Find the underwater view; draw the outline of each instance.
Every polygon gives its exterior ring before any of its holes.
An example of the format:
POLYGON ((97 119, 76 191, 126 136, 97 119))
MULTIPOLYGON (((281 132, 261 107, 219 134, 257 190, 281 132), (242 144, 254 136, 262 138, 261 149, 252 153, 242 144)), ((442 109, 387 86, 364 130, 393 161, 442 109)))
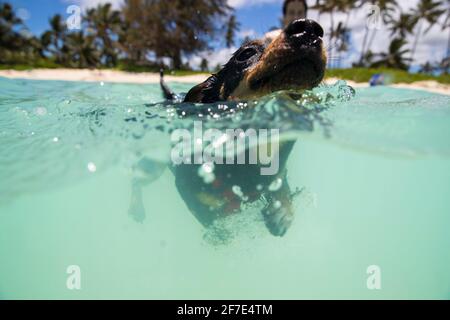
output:
MULTIPOLYGON (((302 96, 292 92, 280 92, 252 101, 185 107, 186 114, 177 114, 179 107, 164 101, 159 85, 122 84, 52 81, 12 80, 0 78, 0 299, 450 299, 450 293, 450 138, 450 97, 421 91, 383 87, 354 89, 342 81, 329 85, 322 85, 302 96), (240 213, 228 214, 207 228, 192 214, 171 169, 172 131, 179 129, 193 131, 195 121, 201 121, 205 127, 220 130, 230 128, 280 129, 280 141, 296 141, 286 164, 288 181, 268 181, 266 185, 252 186, 252 180, 232 187, 234 194, 244 200, 249 186, 275 192, 288 182, 292 192, 293 224, 279 236, 271 234, 261 214, 263 199, 240 208, 240 213), (79 290, 70 290, 67 279, 75 268, 81 276, 79 290), (379 275, 377 291, 371 287, 370 277, 374 269, 379 275)), ((212 188, 215 169, 197 172, 207 188, 212 188)), ((169 83, 176 93, 187 92, 194 84, 169 83)))

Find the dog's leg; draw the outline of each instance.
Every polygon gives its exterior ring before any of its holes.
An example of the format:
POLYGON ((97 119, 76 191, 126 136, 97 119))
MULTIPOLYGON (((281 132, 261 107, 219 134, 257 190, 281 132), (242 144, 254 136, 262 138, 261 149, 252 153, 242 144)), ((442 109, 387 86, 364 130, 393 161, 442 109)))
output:
POLYGON ((292 203, 292 193, 285 174, 284 173, 282 180, 282 185, 279 190, 265 193, 265 196, 268 202, 262 212, 264 217, 265 222, 268 229, 272 235, 281 237, 284 236, 290 227, 294 219, 294 211, 292 203))
POLYGON ((131 198, 130 205, 128 213, 135 221, 139 223, 143 223, 146 217, 146 211, 144 206, 142 193, 143 193, 142 188, 157 180, 164 172, 167 166, 167 164, 160 163, 146 158, 142 158, 139 162, 134 169, 134 174, 135 176, 132 181, 131 192, 131 198))
POLYGON ((146 217, 146 211, 143 203, 142 192, 143 184, 137 179, 133 179, 132 184, 131 198, 130 205, 128 213, 133 219, 135 221, 139 223, 143 223, 146 217))

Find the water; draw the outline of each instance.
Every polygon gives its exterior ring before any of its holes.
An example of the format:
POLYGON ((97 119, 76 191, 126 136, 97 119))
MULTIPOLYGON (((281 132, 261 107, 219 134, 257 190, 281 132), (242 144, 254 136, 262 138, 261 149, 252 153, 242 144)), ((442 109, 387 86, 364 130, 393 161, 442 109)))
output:
MULTIPOLYGON (((282 128, 282 137, 299 138, 288 162, 288 179, 292 188, 302 190, 295 200, 295 221, 284 238, 270 236, 256 207, 249 207, 244 214, 232 216, 221 223, 233 234, 225 243, 217 242, 214 232, 205 230, 190 213, 175 187, 174 178, 169 170, 142 170, 137 163, 144 158, 153 163, 164 163, 170 150, 169 133, 175 128, 191 128, 193 116, 180 120, 167 105, 154 104, 162 100, 158 86, 31 81, 0 79, 0 298, 85 299, 105 298, 172 299, 252 298, 257 299, 350 298, 359 299, 450 298, 450 196, 450 98, 425 92, 383 88, 357 90, 355 98, 344 84, 316 90, 310 102, 295 101, 280 94, 262 99, 253 111, 206 122, 209 127, 231 127, 282 128), (66 268, 76 265, 81 269, 81 290, 68 290, 66 268), (381 290, 369 290, 367 268, 376 265, 381 273, 381 290), (133 181, 156 180, 142 188, 142 204, 133 193, 133 181), (144 213, 140 223, 128 213, 134 198, 144 213), (288 111, 301 103, 305 108, 301 113, 288 111)), ((173 84, 175 91, 187 91, 191 86, 173 84)))

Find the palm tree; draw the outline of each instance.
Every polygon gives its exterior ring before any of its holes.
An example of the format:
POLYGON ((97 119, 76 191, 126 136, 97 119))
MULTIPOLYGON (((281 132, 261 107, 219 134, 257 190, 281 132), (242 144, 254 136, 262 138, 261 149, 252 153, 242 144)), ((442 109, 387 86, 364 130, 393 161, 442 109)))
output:
POLYGON ((121 28, 122 22, 121 16, 119 11, 113 10, 111 4, 109 3, 102 5, 98 5, 97 8, 88 10, 85 17, 88 27, 92 30, 95 36, 100 42, 99 46, 101 47, 102 55, 104 62, 107 66, 115 66, 117 63, 117 42, 116 40, 121 28))
POLYGON ((51 53, 54 57, 57 63, 65 64, 67 57, 65 54, 67 50, 64 46, 66 40, 67 34, 67 27, 62 18, 61 15, 54 15, 49 21, 51 29, 45 32, 41 37, 41 42, 44 48, 51 53))
MULTIPOLYGON (((368 50, 365 54, 363 58, 363 66, 367 66, 367 67, 372 65, 375 58, 375 54, 370 50, 368 50)), ((358 66, 360 66, 359 64, 358 66)))
POLYGON ((22 20, 16 16, 13 9, 11 5, 7 3, 5 3, 0 6, 0 48, 3 48, 3 50, 15 50, 19 49, 21 45, 20 36, 16 29, 22 26, 22 20))
POLYGON ((433 26, 437 23, 439 19, 445 12, 441 7, 443 3, 439 0, 421 0, 417 8, 412 10, 412 14, 417 20, 418 24, 418 28, 412 50, 411 55, 411 63, 414 59, 415 55, 419 41, 421 36, 427 34, 433 26), (424 31, 422 31, 426 21, 430 26, 424 31))
POLYGON ((82 68, 92 68, 97 67, 100 61, 100 53, 97 49, 95 45, 95 37, 91 35, 84 36, 84 32, 81 31, 77 32, 71 33, 67 36, 65 45, 67 46, 68 55, 70 58, 69 65, 73 67, 82 68))
POLYGON ((183 68, 183 58, 210 48, 216 37, 226 31, 222 23, 233 14, 233 10, 228 4, 228 0, 191 0, 153 1, 125 0, 123 10, 125 18, 125 22, 130 28, 122 39, 129 55, 144 64, 149 53, 155 54, 157 60, 166 57, 170 58, 173 70, 183 68))
MULTIPOLYGON (((333 40, 339 40, 336 36, 338 35, 343 36, 342 30, 346 30, 350 19, 351 14, 351 10, 355 8, 355 1, 347 0, 322 0, 324 1, 317 0, 315 5, 311 8, 318 10, 320 15, 325 14, 329 14, 330 18, 329 43, 329 55, 332 57, 335 44, 333 44, 333 40), (339 12, 347 13, 345 24, 339 23, 340 29, 337 33, 335 18, 335 14, 339 12)), ((330 59, 331 62, 334 59, 330 59)))
POLYGON ((450 0, 447 0, 447 14, 443 25, 442 30, 448 29, 449 31, 449 33, 447 47, 446 57, 450 57, 450 0))
POLYGON ((341 61, 342 53, 348 51, 350 43, 350 30, 344 26, 344 23, 340 22, 334 32, 334 36, 333 36, 336 40, 336 46, 335 48, 338 53, 337 58, 337 67, 340 68, 341 66, 341 61))
POLYGON ((433 74, 436 69, 430 62, 427 62, 421 66, 419 70, 419 73, 428 74, 433 74))
POLYGON ((235 42, 235 35, 238 30, 239 30, 240 26, 239 22, 237 20, 235 15, 234 14, 230 16, 230 17, 227 24, 227 28, 225 38, 226 42, 226 46, 229 48, 233 46, 235 42))
POLYGON ((446 75, 450 73, 450 56, 445 58, 440 62, 439 67, 439 68, 442 72, 442 73, 446 75))
MULTIPOLYGON (((381 17, 386 25, 392 18, 392 14, 399 8, 397 1, 393 0, 361 0, 359 7, 361 7, 367 4, 376 5, 379 7, 381 12, 383 13, 381 17)), ((367 51, 371 50, 372 46, 378 30, 376 29, 372 30, 372 35, 370 30, 366 25, 366 29, 362 45, 360 60, 360 65, 362 65, 365 56, 367 51)), ((374 13, 372 12, 368 14, 368 18, 374 13)))
POLYGON ((389 22, 390 27, 388 28, 391 32, 391 36, 398 36, 402 38, 406 38, 408 35, 413 33, 413 30, 417 22, 417 18, 416 20, 412 15, 404 13, 401 13, 398 19, 391 18, 389 22))
POLYGON ((209 64, 207 59, 206 58, 202 58, 200 66, 200 70, 203 72, 205 72, 209 71, 209 64))
POLYGON ((36 38, 30 34, 28 29, 20 18, 16 16, 13 7, 7 3, 0 3, 0 62, 3 63, 13 64, 17 63, 24 64, 30 64, 36 60, 41 52, 40 46, 36 38))
POLYGON ((399 38, 395 38, 390 44, 388 53, 381 53, 376 55, 381 59, 372 64, 372 67, 378 68, 379 67, 383 67, 399 69, 406 70, 408 69, 408 64, 411 59, 403 57, 411 50, 402 48, 408 43, 403 39, 399 38))

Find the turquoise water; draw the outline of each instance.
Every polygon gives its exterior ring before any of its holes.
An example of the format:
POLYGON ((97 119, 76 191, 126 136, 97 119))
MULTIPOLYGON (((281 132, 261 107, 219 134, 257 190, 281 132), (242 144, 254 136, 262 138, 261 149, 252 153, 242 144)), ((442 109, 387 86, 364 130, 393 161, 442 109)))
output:
MULTIPOLYGON (((255 111, 209 124, 218 127, 236 127, 243 123, 258 127, 283 127, 282 136, 297 137, 298 141, 289 159, 288 166, 290 187, 303 190, 295 201, 295 221, 284 238, 275 238, 268 233, 257 210, 251 207, 243 214, 229 217, 223 224, 233 235, 226 243, 217 243, 210 231, 204 229, 190 213, 175 187, 173 175, 166 169, 160 178, 142 189, 142 206, 147 218, 140 224, 128 214, 132 198, 132 181, 140 174, 135 165, 143 158, 164 162, 170 149, 169 136, 170 129, 190 126, 190 119, 180 120, 173 117, 173 110, 157 103, 162 100, 158 85, 137 85, 10 80, 0 79, 0 299, 94 299, 98 298, 175 299, 313 299, 317 298, 386 299, 450 299, 450 97, 415 91, 388 88, 358 89, 353 100, 343 96, 339 86, 317 89, 314 95, 321 98, 319 103, 306 104, 308 112, 295 116, 284 111, 285 104, 296 104, 278 95, 261 99, 255 111), (69 290, 67 268, 74 265, 80 268, 81 290, 69 290), (375 265, 379 268, 381 289, 369 290, 367 268, 375 265)), ((171 84, 177 92, 188 91, 189 85, 171 84)))

